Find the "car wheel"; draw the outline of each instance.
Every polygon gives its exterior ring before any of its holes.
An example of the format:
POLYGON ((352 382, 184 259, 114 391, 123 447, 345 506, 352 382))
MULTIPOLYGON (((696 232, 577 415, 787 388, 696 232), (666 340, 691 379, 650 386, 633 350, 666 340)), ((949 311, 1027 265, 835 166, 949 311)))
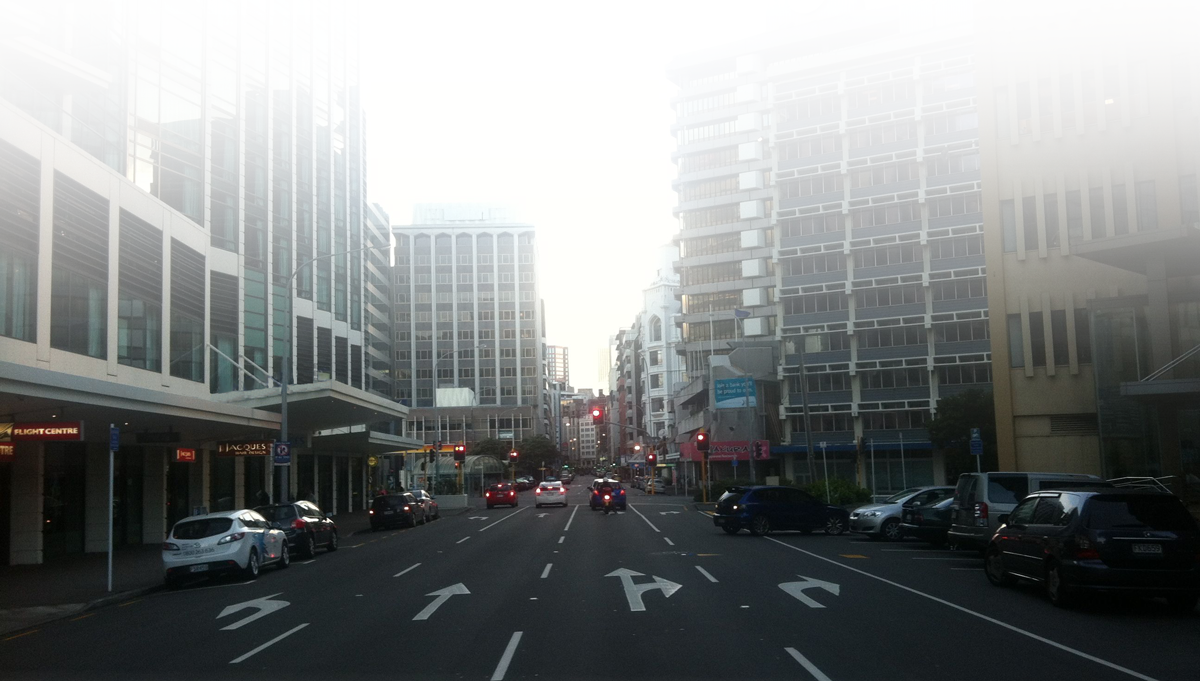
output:
POLYGON ((315 541, 312 534, 308 533, 305 533, 300 553, 304 558, 311 558, 315 556, 316 547, 315 546, 315 541))
POLYGON ((1058 563, 1050 563, 1046 568, 1044 584, 1047 596, 1053 605, 1057 607, 1070 607, 1074 600, 1074 594, 1070 585, 1063 576, 1058 563))
POLYGON ((824 530, 826 534, 836 536, 844 534, 846 530, 846 522, 839 516, 831 516, 826 519, 824 530))
POLYGON ((256 548, 252 547, 250 551, 247 564, 243 571, 246 578, 252 580, 258 577, 260 569, 260 565, 258 553, 256 548))
POLYGON ((902 529, 899 520, 893 518, 884 522, 880 529, 880 536, 887 541, 898 541, 903 538, 902 529))
POLYGON ((727 534, 734 535, 738 533, 741 527, 733 526, 727 526, 729 525, 721 527, 727 534))
POLYGON ((1187 615, 1192 613, 1200 600, 1200 595, 1193 594, 1191 595, 1179 595, 1168 597, 1167 602, 1169 607, 1172 612, 1182 615, 1187 615))
POLYGON ((1002 556, 997 548, 992 548, 988 552, 985 558, 985 573, 987 578, 993 585, 1003 587, 1010 586, 1016 581, 1004 568, 1002 556))
POLYGON ((277 563, 277 569, 285 569, 290 566, 290 554, 287 542, 286 541, 282 544, 280 557, 277 563))
POLYGON ((331 536, 326 548, 328 552, 332 552, 338 550, 338 535, 336 531, 331 533, 331 536))
POLYGON ((754 517, 751 522, 750 529, 751 534, 755 536, 765 536, 769 534, 771 530, 770 520, 764 515, 761 514, 754 517))
POLYGON ((426 524, 427 520, 427 518, 423 512, 421 518, 421 519, 419 524, 422 525, 426 524))

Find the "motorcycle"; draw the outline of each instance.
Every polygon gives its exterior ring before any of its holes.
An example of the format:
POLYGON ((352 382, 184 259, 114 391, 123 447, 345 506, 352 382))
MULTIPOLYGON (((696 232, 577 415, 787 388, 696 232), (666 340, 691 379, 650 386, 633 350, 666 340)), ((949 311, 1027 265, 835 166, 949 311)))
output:
POLYGON ((613 505, 612 494, 603 494, 603 506, 602 508, 605 515, 609 514, 609 513, 614 511, 613 505))

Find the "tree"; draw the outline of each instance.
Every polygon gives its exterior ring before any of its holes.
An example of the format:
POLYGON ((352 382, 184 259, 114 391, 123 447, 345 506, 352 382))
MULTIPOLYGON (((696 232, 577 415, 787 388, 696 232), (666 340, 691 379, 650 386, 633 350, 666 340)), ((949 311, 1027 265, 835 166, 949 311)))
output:
POLYGON ((468 452, 469 455, 477 455, 490 456, 507 465, 508 454, 511 448, 510 442, 493 438, 486 438, 475 443, 468 452))
POLYGON ((938 400, 936 417, 926 425, 930 439, 935 448, 942 450, 945 456, 948 479, 955 480, 962 472, 973 472, 976 468, 975 457, 970 454, 970 438, 971 428, 979 428, 984 451, 981 463, 982 470, 995 470, 998 465, 994 402, 992 392, 978 389, 972 389, 938 400))
POLYGON ((556 471, 560 454, 558 449, 550 439, 541 435, 524 438, 516 447, 519 454, 517 468, 523 472, 540 477, 543 472, 540 468, 545 467, 556 471))

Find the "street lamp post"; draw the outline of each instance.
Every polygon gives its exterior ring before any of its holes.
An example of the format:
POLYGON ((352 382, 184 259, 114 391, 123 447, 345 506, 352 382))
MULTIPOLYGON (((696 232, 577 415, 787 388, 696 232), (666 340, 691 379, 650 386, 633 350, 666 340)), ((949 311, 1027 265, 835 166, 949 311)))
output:
MULTIPOLYGON (((281 385, 281 411, 280 442, 288 442, 288 414, 287 409, 288 387, 290 382, 293 329, 293 297, 292 284, 296 275, 304 268, 321 259, 342 256, 360 252, 390 248, 390 244, 385 246, 369 246, 342 252, 319 255, 300 264, 289 274, 286 285, 286 296, 288 303, 288 310, 286 351, 283 358, 283 367, 281 385)), ((290 465, 282 467, 282 482, 279 502, 288 502, 290 492, 290 465)))

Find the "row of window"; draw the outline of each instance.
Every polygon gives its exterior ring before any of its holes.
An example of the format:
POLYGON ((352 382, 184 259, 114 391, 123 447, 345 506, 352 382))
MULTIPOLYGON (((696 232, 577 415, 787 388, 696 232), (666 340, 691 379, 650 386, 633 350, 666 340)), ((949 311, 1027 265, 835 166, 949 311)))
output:
POLYGON ((680 214, 681 229, 685 230, 694 229, 736 222, 740 219, 740 210, 737 204, 726 205, 692 211, 687 211, 680 214))
MULTIPOLYGON (((923 326, 907 325, 858 330, 856 333, 859 349, 923 345, 927 344, 927 331, 923 326)), ((939 323, 933 325, 935 342, 955 342, 985 340, 989 340, 989 329, 986 319, 939 323)), ((851 334, 836 332, 806 334, 804 349, 807 353, 847 350, 851 349, 851 334)))
MULTIPOLYGON (((522 310, 518 312, 511 310, 501 310, 498 317, 500 321, 511 321, 518 319, 525 321, 531 321, 535 319, 535 312, 531 310, 522 310)), ((454 321, 454 315, 453 311, 439 310, 437 314, 437 322, 448 323, 454 321)), ((478 319, 481 321, 493 321, 497 318, 495 310, 479 310, 478 319)), ((475 320, 475 313, 470 310, 463 310, 458 312, 458 322, 471 322, 475 320)), ((396 318, 398 322, 410 322, 413 318, 413 313, 407 312, 398 312, 396 318)), ((430 317, 422 318, 418 316, 417 321, 433 321, 430 317)), ((418 315, 430 313, 427 312, 417 312, 418 315)))
MULTIPOLYGON (((927 410, 903 410, 899 411, 859 412, 864 430, 891 430, 921 428, 931 419, 927 410)), ((810 414, 809 423, 812 433, 829 432, 854 432, 854 418, 848 411, 822 414, 810 414)), ((789 421, 793 433, 803 433, 805 429, 803 416, 792 416, 789 421)))
POLYGON ((686 258, 718 254, 742 250, 740 233, 733 232, 712 236, 684 239, 680 241, 680 258, 686 258))
MULTIPOLYGON (((860 228, 921 221, 921 207, 915 200, 856 209, 850 212, 851 227, 860 228)), ((779 222, 783 237, 805 236, 840 231, 844 229, 845 221, 841 213, 823 213, 785 219, 779 222)), ((979 197, 977 193, 970 193, 930 200, 930 217, 942 217, 948 215, 958 215, 979 211, 979 197)))
MULTIPOLYGON (((418 285, 427 285, 434 283, 441 285, 449 285, 453 283, 453 275, 449 273, 439 273, 431 280, 430 274, 420 273, 412 277, 405 273, 398 273, 393 276, 393 282, 398 285, 408 285, 410 281, 418 285)), ((483 284, 502 283, 534 283, 535 277, 534 272, 519 272, 519 278, 514 278, 514 272, 501 272, 495 278, 491 272, 481 272, 478 276, 478 283, 483 284)), ((458 277, 458 283, 470 285, 474 280, 472 273, 461 272, 458 277)))
POLYGON ((737 146, 735 146, 679 157, 679 174, 684 174, 735 165, 739 162, 737 146))
POLYGON ((732 135, 737 132, 735 119, 685 128, 679 130, 677 140, 680 145, 688 144, 707 139, 717 138, 732 135))
MULTIPOLYGON (((467 348, 458 351, 457 356, 460 362, 474 360, 477 349, 479 359, 494 359, 498 355, 500 359, 517 359, 517 348, 467 348)), ((412 359, 419 361, 433 361, 433 350, 419 349, 415 351, 405 350, 397 350, 395 356, 398 361, 408 361, 412 359)), ((536 359, 536 349, 529 347, 520 348, 520 358, 536 359)))
MULTIPOLYGON (((926 299, 920 283, 857 290, 854 294, 855 306, 860 309, 923 303, 926 299)), ((818 293, 784 298, 784 315, 807 314, 848 309, 848 297, 841 293, 818 293)), ((986 279, 978 278, 935 281, 930 286, 932 301, 982 298, 986 297, 986 279)))
POLYGON ((861 170, 850 172, 851 188, 861 188, 914 180, 919 179, 919 164, 915 162, 894 163, 896 164, 879 165, 861 170))
MULTIPOLYGON (((470 253, 459 253, 457 260, 458 265, 492 265, 495 261, 499 264, 514 264, 513 253, 503 253, 496 256, 490 253, 480 253, 473 258, 470 253)), ((431 264, 431 256, 427 254, 420 254, 413 256, 404 251, 397 254, 395 263, 397 267, 408 267, 415 261, 416 266, 427 266, 431 264)), ((443 253, 436 256, 436 265, 453 265, 452 255, 443 253)), ((533 264, 534 258, 533 253, 520 253, 517 260, 518 264, 533 264)))
POLYGON ((679 200, 683 202, 736 193, 739 189, 739 180, 737 176, 727 177, 700 181, 683 185, 679 191, 679 200))
POLYGON ((832 193, 842 191, 844 182, 843 175, 837 173, 833 174, 815 175, 779 183, 780 194, 781 198, 799 198, 832 193))
MULTIPOLYGON (((865 371, 860 374, 860 388, 865 390, 928 386, 930 382, 929 371, 922 367, 908 367, 865 371)), ((991 382, 991 364, 979 363, 977 364, 959 364, 936 367, 937 381, 940 385, 982 384, 991 382)), ((806 374, 807 391, 811 393, 836 392, 849 391, 853 389, 852 378, 848 372, 832 372, 834 373, 806 374)), ((789 376, 789 392, 800 392, 799 376, 789 376)))
MULTIPOLYGON (((517 397, 517 386, 508 386, 500 386, 499 391, 493 386, 480 386, 479 393, 481 404, 494 404, 494 400, 498 397, 517 397)), ((432 406, 432 388, 421 388, 415 390, 416 399, 422 401, 415 406, 422 407, 432 406)), ((520 387, 520 396, 528 397, 537 395, 536 386, 524 385, 520 387)), ((414 392, 405 387, 399 387, 398 392, 398 398, 402 400, 412 399, 414 392)))
MULTIPOLYGON (((457 333, 453 330, 440 330, 435 333, 430 330, 421 330, 411 331, 405 330, 396 332, 396 340, 400 342, 407 342, 411 339, 417 342, 432 342, 435 338, 439 341, 468 340, 495 340, 495 330, 488 328, 480 328, 477 333, 472 329, 459 329, 457 333)), ((518 338, 516 329, 500 329, 500 340, 514 340, 518 338)), ((520 339, 531 339, 535 338, 533 329, 520 329, 520 339)))
MULTIPOLYGON (((1069 365, 1069 341, 1067 333, 1067 310, 1052 310, 1049 315, 1050 319, 1052 343, 1051 347, 1055 365, 1069 365)), ((1047 363, 1044 314, 1040 312, 1029 312, 1030 355, 1033 367, 1045 367, 1047 363)), ((1089 330, 1090 324, 1087 310, 1077 308, 1071 312, 1075 323, 1077 359, 1079 363, 1092 363, 1091 339, 1089 330)), ((1025 366, 1024 343, 1020 313, 1007 316, 1007 326, 1011 367, 1020 368, 1025 366)))
POLYGON ((735 94, 732 90, 683 101, 676 103, 676 112, 679 117, 684 117, 733 105, 735 94))

